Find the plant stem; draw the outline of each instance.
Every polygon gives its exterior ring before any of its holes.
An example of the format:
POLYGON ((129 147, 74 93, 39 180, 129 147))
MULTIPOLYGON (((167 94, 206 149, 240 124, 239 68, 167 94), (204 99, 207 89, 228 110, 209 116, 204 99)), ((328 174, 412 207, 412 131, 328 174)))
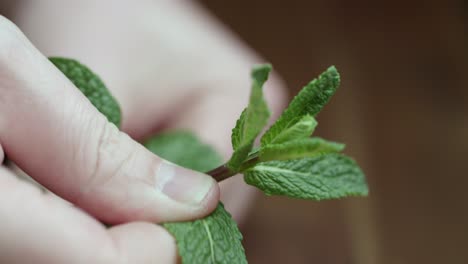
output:
MULTIPOLYGON (((229 169, 226 164, 224 164, 206 173, 207 174, 211 176, 218 182, 220 182, 233 176, 239 173, 240 172, 235 172, 229 169)), ((249 155, 249 158, 245 161, 243 163, 241 167, 240 171, 243 171, 253 166, 257 163, 259 162, 258 153, 256 153, 252 155, 249 155)))
POLYGON ((236 173, 230 170, 225 164, 222 165, 206 173, 207 174, 211 176, 218 182, 220 182, 235 175, 236 173))

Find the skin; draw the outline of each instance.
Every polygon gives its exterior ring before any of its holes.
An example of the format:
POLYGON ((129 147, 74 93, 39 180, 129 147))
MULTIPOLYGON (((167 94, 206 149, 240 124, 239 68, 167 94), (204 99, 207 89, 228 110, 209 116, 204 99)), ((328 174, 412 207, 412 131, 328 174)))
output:
MULTIPOLYGON (((216 206, 221 192, 211 177, 169 164, 146 150, 136 142, 162 129, 187 129, 195 132, 205 141, 215 146, 227 158, 230 153, 230 130, 247 101, 249 90, 249 70, 254 62, 261 61, 256 54, 240 42, 205 11, 190 1, 112 1, 112 9, 106 1, 20 1, 16 9, 15 24, 0 16, 0 159, 5 154, 23 170, 54 193, 44 193, 16 177, 5 167, 0 167, 0 263, 175 263, 177 254, 174 239, 156 223, 196 219, 209 214, 216 206), (122 132, 109 123, 65 77, 43 55, 65 56, 78 59, 100 75, 122 106, 123 117, 122 132), (100 222, 115 224, 107 230, 100 222)), ((222 199, 238 221, 245 214, 252 192, 238 177, 221 184, 222 199)), ((284 97, 281 80, 275 74, 266 85, 266 96, 274 113, 283 107, 284 97)))

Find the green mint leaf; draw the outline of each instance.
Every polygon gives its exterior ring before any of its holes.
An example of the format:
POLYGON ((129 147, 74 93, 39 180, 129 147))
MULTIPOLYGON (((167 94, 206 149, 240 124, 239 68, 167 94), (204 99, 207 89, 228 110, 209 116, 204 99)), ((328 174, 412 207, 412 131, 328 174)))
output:
POLYGON ((236 224, 229 213, 225 210, 221 202, 214 212, 206 218, 190 222, 168 223, 162 225, 177 239, 178 251, 184 264, 246 264, 247 262, 241 242, 242 236, 238 229, 236 224))
POLYGON ((178 131, 176 132, 160 134, 144 142, 144 146, 155 154, 181 166, 202 172, 209 171, 222 163, 222 158, 212 147, 199 141, 197 137, 192 133, 184 131, 178 131))
MULTIPOLYGON (((166 223, 162 225, 175 237, 178 248, 178 252, 181 257, 183 264, 202 264, 247 263, 244 250, 241 242, 242 236, 235 222, 229 214, 220 203, 213 213, 205 218, 194 221, 171 223, 166 223)), ((215 167, 221 163, 222 159, 214 149, 198 140, 193 134, 186 132, 174 132, 172 133, 166 133, 149 139, 144 145, 155 154, 170 161, 185 167, 203 172, 215 167)))
POLYGON ((296 119, 292 121, 290 126, 287 127, 283 130, 270 142, 267 144, 278 144, 299 139, 306 138, 310 137, 317 126, 317 122, 313 116, 309 115, 304 116, 296 119))
POLYGON ((99 77, 88 68, 77 61, 72 59, 56 57, 50 57, 49 60, 73 83, 90 101, 100 112, 106 116, 109 121, 113 123, 118 127, 120 126, 121 118, 121 111, 119 105, 99 77))
POLYGON ((272 144, 261 148, 259 156, 260 161, 283 160, 300 159, 298 158, 314 157, 325 154, 330 153, 334 153, 342 151, 346 145, 338 143, 329 141, 316 137, 313 138, 306 138, 290 141, 280 144, 272 144))
POLYGON ((235 127, 232 131, 232 145, 234 151, 230 160, 228 161, 227 166, 233 171, 238 171, 242 162, 244 162, 252 148, 255 140, 258 135, 267 123, 270 115, 270 112, 263 96, 262 86, 266 81, 271 70, 271 65, 267 64, 265 65, 261 65, 254 67, 251 74, 253 83, 248 106, 242 113, 235 127))
POLYGON ((318 200, 341 198, 348 196, 367 196, 368 190, 364 175, 356 163, 349 157, 339 154, 327 154, 312 158, 307 158, 284 161, 271 161, 259 163, 253 167, 243 172, 246 183, 255 186, 268 195, 281 195, 296 198, 318 200))
POLYGON ((330 99, 338 87, 340 82, 340 77, 338 72, 334 66, 331 66, 316 79, 307 84, 291 102, 287 108, 278 119, 263 136, 261 140, 261 145, 264 146, 274 142, 277 136, 294 124, 298 117, 306 115, 316 116, 330 99))

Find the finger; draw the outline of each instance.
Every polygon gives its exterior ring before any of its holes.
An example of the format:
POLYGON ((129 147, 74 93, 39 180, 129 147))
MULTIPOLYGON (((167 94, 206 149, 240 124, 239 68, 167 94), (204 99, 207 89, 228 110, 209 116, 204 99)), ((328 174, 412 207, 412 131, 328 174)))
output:
MULTIPOLYGON (((124 118, 123 129, 136 138, 144 138, 168 123, 175 124, 169 128, 183 128, 194 131, 209 143, 215 146, 227 159, 232 150, 230 144, 230 133, 235 121, 246 104, 250 88, 249 70, 254 62, 255 54, 239 41, 206 12, 193 2, 149 2, 134 4, 123 2, 116 3, 107 17, 107 23, 102 22, 102 10, 107 8, 107 4, 85 1, 75 2, 73 8, 69 8, 70 3, 60 1, 50 0, 42 3, 31 1, 22 9, 23 15, 17 18, 26 31, 30 33, 44 52, 51 54, 70 54, 87 62, 99 71, 121 101, 124 118), (128 63, 138 61, 138 67, 127 68, 128 63), (165 93, 154 87, 169 88, 165 93), (47 32, 43 32, 38 26, 40 21, 41 28, 47 27, 47 32), (60 21, 66 21, 67 27, 62 27, 60 21), (88 45, 90 39, 96 40, 92 46, 88 45), (120 38, 123 30, 127 38, 120 38), (161 94, 168 98, 160 101, 161 94), (177 113, 186 114, 182 119, 177 113), (120 39, 115 46, 115 38, 120 39), (99 50, 100 54, 95 54, 94 50, 99 50), (172 30, 167 30, 169 24, 172 30), (78 16, 72 14, 80 12, 78 16)), ((252 188, 246 187, 241 177, 235 177, 221 184, 223 200, 228 202, 226 206, 238 220, 246 211, 245 201, 249 200, 252 195, 252 188)), ((279 78, 273 77, 265 89, 270 106, 275 114, 282 108, 286 97, 279 78)))
POLYGON ((131 260, 126 263, 165 263, 175 263, 177 258, 177 252, 174 238, 163 228, 146 222, 134 222, 131 223, 115 226, 109 229, 109 233, 113 240, 118 252, 120 252, 124 259, 131 260))
POLYGON ((93 263, 97 264, 160 263, 168 264, 176 262, 176 247, 173 239, 168 232, 161 227, 147 223, 132 223, 114 227, 108 230, 101 224, 80 210, 62 203, 54 197, 43 193, 26 183, 17 179, 4 168, 0 168, 0 263, 22 263, 55 264, 63 263, 72 264, 93 263))
POLYGON ((0 143, 0 165, 4 163, 4 160, 5 158, 3 149, 1 145, 1 141, 0 143))
MULTIPOLYGON (((44 52, 51 54, 70 54, 85 61, 97 69, 112 88, 121 103, 124 117, 122 128, 136 138, 143 138, 151 134, 165 122, 172 124, 171 128, 183 128, 193 131, 218 149, 227 159, 232 150, 230 144, 230 131, 247 101, 250 86, 249 71, 254 55, 206 12, 191 2, 178 3, 174 2, 152 2, 133 4, 122 2, 116 3, 111 12, 107 12, 107 23, 102 22, 102 10, 107 8, 106 3, 98 3, 86 1, 74 2, 73 8, 69 8, 70 4, 62 1, 49 0, 41 3, 30 1, 23 8, 23 15, 17 19, 26 31, 30 33, 44 52), (172 87, 163 95, 171 97, 159 101, 162 92, 154 87, 172 87), (126 38, 120 39, 117 46, 113 41, 125 31, 126 38), (138 67, 127 68, 127 62, 138 61, 138 67), (91 46, 87 45, 89 39, 97 40, 91 46), (59 21, 66 21, 67 27, 62 27, 59 21), (99 56, 95 55, 94 50, 101 50, 99 56), (174 113, 184 113, 184 116, 174 116, 174 113), (167 25, 171 25, 171 30, 167 30, 167 25), (80 12, 79 17, 72 14, 80 12), (146 23, 142 27, 142 19, 146 23), (126 50, 134 51, 129 54, 126 50), (47 32, 41 31, 45 27, 47 32)), ((252 188, 246 187, 241 177, 235 177, 221 183, 223 200, 228 202, 226 206, 238 220, 246 211, 246 203, 253 195, 252 188)))
POLYGON ((99 219, 111 223, 119 223, 131 220, 172 221, 192 219, 206 215, 216 206, 219 193, 218 187, 214 180, 209 176, 176 166, 155 156, 107 121, 91 104, 73 84, 64 77, 46 58, 42 56, 12 23, 0 17, 0 140, 10 159, 39 182, 54 192, 85 209, 99 219))

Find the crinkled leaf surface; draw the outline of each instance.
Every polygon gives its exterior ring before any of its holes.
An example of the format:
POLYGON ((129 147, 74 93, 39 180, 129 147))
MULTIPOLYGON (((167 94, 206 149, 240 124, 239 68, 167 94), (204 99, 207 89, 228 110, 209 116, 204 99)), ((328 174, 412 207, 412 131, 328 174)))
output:
POLYGON ((255 186, 268 195, 282 195, 297 198, 319 200, 339 198, 350 196, 367 195, 368 191, 364 175, 356 163, 349 157, 335 153, 318 156, 314 158, 306 158, 293 160, 279 161, 271 161, 259 163, 253 167, 244 172, 244 179, 249 184, 255 186))
MULTIPOLYGON (((213 213, 203 219, 188 222, 166 223, 162 225, 176 238, 179 253, 183 264, 243 264, 247 262, 242 244, 241 245, 242 236, 236 224, 229 213, 225 210, 221 202, 213 213)), ((215 167, 223 162, 221 157, 209 146, 200 142, 193 134, 185 132, 173 132, 154 137, 146 142, 145 146, 153 152, 170 161, 185 167, 203 172, 215 167)))
POLYGON ((310 137, 314 130, 317 125, 317 122, 313 116, 310 115, 306 115, 295 119, 291 121, 291 125, 290 125, 279 133, 272 141, 267 144, 280 144, 286 142, 300 139, 310 137))
POLYGON ((230 160, 228 161, 227 166, 233 171, 238 171, 242 162, 244 162, 252 148, 255 140, 258 135, 266 125, 270 116, 270 112, 263 96, 262 86, 266 81, 271 70, 271 66, 270 64, 256 66, 252 71, 252 88, 248 106, 242 113, 233 130, 231 138, 234 151, 230 160))
POLYGON ((325 140, 325 139, 314 137, 312 138, 304 138, 296 140, 289 141, 281 144, 271 144, 261 148, 259 158, 261 161, 282 160, 287 160, 303 158, 310 157, 315 157, 323 154, 340 152, 344 149, 345 145, 343 144, 325 140))
POLYGON ((87 67, 75 60, 66 58, 54 57, 50 57, 49 60, 81 91, 100 112, 106 116, 109 121, 113 123, 118 127, 120 126, 121 118, 121 111, 119 105, 115 99, 100 78, 87 67))
POLYGON ((229 213, 225 210, 221 202, 215 211, 209 216, 203 219, 190 222, 168 223, 163 225, 177 240, 178 249, 182 259, 182 263, 187 264, 238 264, 247 263, 243 247, 241 243, 242 236, 238 229, 236 224, 229 213))
POLYGON ((297 118, 306 115, 314 116, 320 112, 324 105, 328 102, 335 92, 339 85, 340 81, 340 77, 338 72, 334 66, 331 66, 316 79, 307 84, 292 101, 276 122, 275 122, 263 136, 261 140, 261 145, 265 146, 275 141, 276 138, 285 130, 294 125, 297 118))

